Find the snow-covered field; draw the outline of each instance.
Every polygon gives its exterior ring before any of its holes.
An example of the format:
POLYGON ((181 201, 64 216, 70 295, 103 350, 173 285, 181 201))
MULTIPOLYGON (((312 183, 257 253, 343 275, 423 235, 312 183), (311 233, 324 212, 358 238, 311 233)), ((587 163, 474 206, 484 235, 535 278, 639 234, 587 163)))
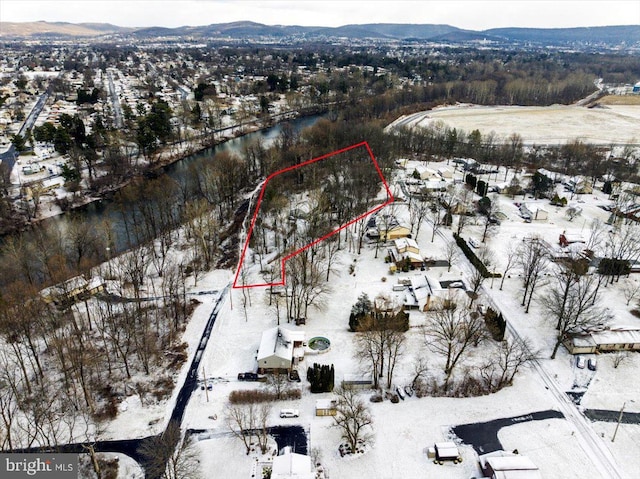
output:
POLYGON ((397 125, 426 127, 441 122, 448 126, 470 132, 477 129, 484 135, 494 132, 498 138, 505 139, 515 132, 521 136, 524 144, 560 144, 577 139, 594 144, 629 143, 637 143, 640 120, 640 105, 609 105, 604 107, 591 109, 577 106, 555 105, 547 107, 489 106, 464 105, 457 107, 444 107, 399 118, 389 126, 397 125))

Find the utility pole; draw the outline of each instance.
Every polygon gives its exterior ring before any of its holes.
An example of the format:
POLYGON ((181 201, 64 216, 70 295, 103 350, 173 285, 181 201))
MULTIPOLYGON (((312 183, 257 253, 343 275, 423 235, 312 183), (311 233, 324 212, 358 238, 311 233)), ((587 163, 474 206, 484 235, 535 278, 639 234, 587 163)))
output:
POLYGON ((614 442, 619 427, 622 420, 623 415, 625 406, 626 405, 626 401, 625 401, 622 406, 622 407, 620 411, 618 420, 611 442, 614 442))
POLYGON ((204 385, 205 389, 206 401, 209 402, 208 389, 208 384, 204 367, 203 365, 202 369, 203 373, 203 377, 204 385))

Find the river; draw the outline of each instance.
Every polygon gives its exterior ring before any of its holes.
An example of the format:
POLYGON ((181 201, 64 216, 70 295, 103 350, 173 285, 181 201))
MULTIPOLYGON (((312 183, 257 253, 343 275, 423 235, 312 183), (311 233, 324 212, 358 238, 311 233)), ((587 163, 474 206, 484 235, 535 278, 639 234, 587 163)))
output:
MULTIPOLYGON (((217 153, 227 151, 242 154, 243 147, 259 139, 267 146, 273 143, 278 137, 282 130, 283 122, 272 127, 238 137, 188 156, 164 168, 164 173, 179 183, 183 183, 190 168, 202 166, 211 161, 217 153)), ((123 220, 119 213, 112 206, 112 200, 106 199, 91 203, 74 211, 74 216, 84 222, 88 223, 98 231, 102 231, 101 226, 103 222, 109 221, 113 235, 111 239, 111 249, 104 252, 103 260, 137 245, 130 243, 131 239, 127 237, 123 220)), ((35 240, 34 230, 41 227, 47 230, 51 228, 57 228, 63 237, 70 226, 70 215, 64 214, 42 220, 36 228, 30 228, 16 234, 21 236, 26 243, 35 240)), ((320 114, 288 121, 293 128, 294 132, 300 132, 305 128, 311 126, 324 116, 320 114)), ((131 205, 132 212, 136 207, 135 203, 131 205)))

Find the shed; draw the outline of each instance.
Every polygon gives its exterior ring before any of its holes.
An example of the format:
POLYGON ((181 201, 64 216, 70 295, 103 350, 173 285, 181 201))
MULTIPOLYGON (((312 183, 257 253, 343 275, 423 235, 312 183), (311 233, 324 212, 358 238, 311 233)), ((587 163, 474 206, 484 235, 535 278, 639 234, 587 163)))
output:
POLYGON ((319 399, 316 401, 315 412, 315 416, 335 416, 337 412, 337 401, 333 399, 319 399))
POLYGON ((352 374, 345 374, 343 378, 342 385, 344 388, 363 389, 369 389, 373 387, 373 378, 370 376, 363 376, 352 374))

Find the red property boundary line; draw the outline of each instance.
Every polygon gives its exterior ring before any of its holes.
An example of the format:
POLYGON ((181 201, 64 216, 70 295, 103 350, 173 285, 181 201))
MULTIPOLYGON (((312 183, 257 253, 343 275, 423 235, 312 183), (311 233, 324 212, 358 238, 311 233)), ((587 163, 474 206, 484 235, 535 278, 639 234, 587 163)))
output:
POLYGON ((395 200, 378 164, 367 142, 363 142, 317 157, 297 165, 285 168, 269 175, 265 181, 260 193, 252 220, 238 264, 232 287, 236 289, 275 286, 285 286, 285 264, 287 260, 335 234, 361 219, 378 211, 395 200), (267 185, 271 179, 279 175, 317 162, 332 156, 361 147, 365 147, 383 184, 387 194, 387 201, 362 214, 318 239, 296 250, 285 257, 281 261, 281 281, 276 283, 266 283, 246 285, 238 285, 238 280, 243 262, 247 251, 256 220, 267 185))

